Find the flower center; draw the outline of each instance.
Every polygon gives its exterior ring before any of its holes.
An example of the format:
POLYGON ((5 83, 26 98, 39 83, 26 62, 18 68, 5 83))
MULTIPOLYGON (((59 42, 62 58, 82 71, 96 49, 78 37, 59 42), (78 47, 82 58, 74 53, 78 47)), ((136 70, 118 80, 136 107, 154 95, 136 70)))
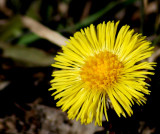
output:
POLYGON ((111 53, 112 52, 105 51, 103 52, 101 52, 93 56, 88 57, 88 58, 85 63, 81 69, 80 75, 82 80, 85 84, 87 87, 87 88, 91 89, 106 90, 108 86, 109 87, 113 85, 113 83, 117 82, 118 76, 119 76, 121 71, 123 67, 123 64, 119 61, 117 56, 116 55, 111 53))

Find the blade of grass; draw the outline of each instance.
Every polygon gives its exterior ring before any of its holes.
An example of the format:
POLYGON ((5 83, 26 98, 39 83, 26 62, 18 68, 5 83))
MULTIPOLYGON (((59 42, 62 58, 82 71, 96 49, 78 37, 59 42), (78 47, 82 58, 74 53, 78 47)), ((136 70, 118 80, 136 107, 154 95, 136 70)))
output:
POLYGON ((26 45, 35 41, 41 38, 37 35, 33 33, 28 33, 24 35, 19 39, 20 40, 16 43, 19 45, 26 45))
POLYGON ((137 0, 128 0, 124 1, 113 1, 109 3, 106 7, 95 13, 91 15, 85 19, 79 22, 72 26, 70 26, 64 29, 59 29, 59 31, 64 31, 71 32, 75 30, 80 29, 80 28, 88 25, 92 23, 105 14, 117 6, 117 5, 122 4, 121 8, 123 8, 135 2, 137 0))

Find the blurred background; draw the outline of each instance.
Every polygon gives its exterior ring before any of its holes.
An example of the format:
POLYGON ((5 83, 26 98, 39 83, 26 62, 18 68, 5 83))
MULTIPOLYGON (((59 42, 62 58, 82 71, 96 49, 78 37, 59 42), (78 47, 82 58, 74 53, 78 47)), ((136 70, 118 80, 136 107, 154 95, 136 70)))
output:
POLYGON ((160 102, 159 97, 160 91, 160 47, 160 0, 0 0, 0 134, 160 134, 160 102), (56 103, 48 90, 51 87, 49 82, 52 78, 51 75, 54 70, 49 64, 54 63, 54 58, 58 51, 62 51, 60 45, 64 45, 64 41, 68 38, 73 35, 74 32, 93 23, 95 25, 109 20, 120 21, 120 26, 127 24, 138 33, 142 33, 155 46, 154 53, 148 60, 157 62, 157 67, 155 67, 155 75, 151 77, 151 80, 145 80, 150 84, 151 96, 146 96, 148 100, 146 105, 140 107, 136 105, 133 106, 134 113, 132 117, 124 118, 119 118, 114 111, 110 109, 108 112, 109 116, 109 122, 103 121, 103 127, 94 126, 94 124, 86 125, 81 125, 80 123, 73 120, 68 120, 66 113, 61 112, 60 108, 56 108, 56 103))

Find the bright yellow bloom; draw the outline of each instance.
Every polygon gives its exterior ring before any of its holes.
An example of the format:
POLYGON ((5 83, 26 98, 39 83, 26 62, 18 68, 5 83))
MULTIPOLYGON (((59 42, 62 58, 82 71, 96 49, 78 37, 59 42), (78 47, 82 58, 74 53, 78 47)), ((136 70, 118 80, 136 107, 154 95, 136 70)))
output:
POLYGON ((155 63, 151 62, 151 63, 143 60, 150 57, 153 52, 153 47, 150 47, 151 42, 145 40, 145 37, 140 34, 134 34, 134 30, 130 30, 128 25, 123 26, 117 33, 117 27, 119 22, 115 23, 113 22, 108 22, 106 25, 105 22, 103 24, 99 24, 96 28, 92 25, 79 32, 76 32, 73 37, 70 38, 66 46, 63 46, 63 52, 58 53, 55 59, 56 62, 51 66, 58 68, 60 70, 54 71, 52 75, 54 78, 51 82, 53 86, 49 89, 56 91, 51 95, 55 95, 54 99, 58 99, 57 106, 61 106, 63 111, 67 111, 69 119, 74 119, 79 120, 80 118, 82 124, 90 124, 94 119, 95 124, 102 125, 102 116, 104 115, 108 121, 107 110, 112 106, 119 117, 122 115, 126 118, 126 114, 130 116, 134 113, 131 108, 135 101, 139 105, 146 102, 145 94, 149 94, 148 85, 144 80, 149 77, 146 75, 153 75, 153 72, 149 72, 145 70, 152 70, 155 63))

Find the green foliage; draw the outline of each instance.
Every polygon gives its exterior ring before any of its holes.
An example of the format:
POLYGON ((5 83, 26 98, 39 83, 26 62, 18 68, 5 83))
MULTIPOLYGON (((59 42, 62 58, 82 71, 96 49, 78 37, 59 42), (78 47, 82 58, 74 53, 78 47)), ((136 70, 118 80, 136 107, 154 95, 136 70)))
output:
POLYGON ((15 38, 16 38, 21 35, 22 31, 22 25, 21 20, 19 15, 15 15, 17 16, 14 16, 7 21, 7 23, 2 26, 1 25, 0 32, 0 41, 4 41, 13 40, 15 38))
POLYGON ((40 7, 42 3, 42 0, 36 0, 32 2, 32 3, 29 7, 26 13, 26 15, 31 17, 32 18, 37 19, 35 20, 40 20, 40 14, 39 16, 40 7))
MULTIPOLYGON (((153 45, 157 45, 160 41, 159 32, 160 32, 159 21, 159 13, 154 23, 153 21, 153 31, 145 29, 145 25, 146 15, 144 10, 146 10, 143 4, 143 1, 133 0, 120 0, 106 1, 106 5, 102 5, 103 8, 99 10, 94 10, 97 12, 88 13, 86 17, 82 21, 80 18, 78 22, 74 22, 74 17, 76 17, 77 13, 71 16, 68 9, 64 12, 60 11, 65 8, 71 9, 72 0, 47 1, 38 0, 28 1, 12 0, 8 2, 11 7, 6 7, 13 12, 11 15, 6 17, 1 17, 6 23, 0 23, 0 38, 1 47, 4 51, 4 56, 8 56, 14 60, 19 60, 28 63, 28 62, 36 64, 34 65, 49 66, 50 62, 51 55, 45 57, 35 46, 37 46, 36 44, 38 41, 41 45, 45 45, 40 49, 45 49, 46 45, 50 47, 49 49, 56 53, 57 49, 54 44, 52 44, 47 41, 42 44, 40 43, 42 39, 37 34, 33 33, 27 28, 24 25, 21 21, 21 15, 28 16, 39 22, 49 28, 60 32, 68 37, 77 30, 81 28, 89 25, 100 20, 105 16, 114 18, 115 15, 123 10, 125 12, 122 16, 123 16, 121 22, 124 22, 132 26, 132 28, 137 28, 139 32, 141 31, 145 35, 155 35, 155 38, 150 40, 153 41, 153 45), (129 8, 136 7, 139 3, 139 13, 140 15, 139 22, 133 20, 132 16, 127 16, 128 14, 133 16, 135 11, 131 14, 130 10, 126 10, 129 8), (64 2, 66 7, 60 7, 62 6, 64 2), (38 59, 38 55, 42 60, 38 59), (25 58, 30 58, 31 61, 25 58), (32 54, 32 57, 28 56, 32 54), (39 64, 41 60, 42 64, 39 64), (8 42, 6 43, 1 43, 2 42, 8 42)), ((82 8, 80 12, 81 14, 86 10, 82 8)), ((90 10, 92 9, 92 4, 90 10)), ((103 21, 108 21, 107 19, 103 21)), ((88 2, 86 1, 84 4, 88 2)), ((81 1, 76 1, 79 2, 81 1)), ((5 15, 5 10, 4 13, 5 15)), ((39 50, 42 51, 44 50, 39 50)))
POLYGON ((121 5, 121 9, 122 9, 129 5, 134 3, 136 0, 128 0, 124 1, 113 1, 111 2, 105 7, 99 11, 89 16, 85 19, 79 22, 72 26, 70 26, 62 30, 63 29, 59 29, 59 31, 64 31, 71 32, 81 28, 89 25, 100 18, 104 15, 108 13, 109 11, 113 10, 116 6, 121 5))
POLYGON ((0 46, 0 47, 3 51, 3 56, 7 58, 11 58, 15 60, 18 63, 24 66, 29 67, 42 67, 49 66, 54 62, 53 57, 53 55, 51 55, 47 53, 46 53, 42 50, 35 48, 31 48, 23 46, 13 46, 6 44, 1 43, 0 46))
POLYGON ((40 39, 40 37, 33 33, 26 33, 25 35, 21 35, 23 36, 18 40, 17 44, 21 45, 25 45, 23 44, 27 45, 35 41, 40 39))

